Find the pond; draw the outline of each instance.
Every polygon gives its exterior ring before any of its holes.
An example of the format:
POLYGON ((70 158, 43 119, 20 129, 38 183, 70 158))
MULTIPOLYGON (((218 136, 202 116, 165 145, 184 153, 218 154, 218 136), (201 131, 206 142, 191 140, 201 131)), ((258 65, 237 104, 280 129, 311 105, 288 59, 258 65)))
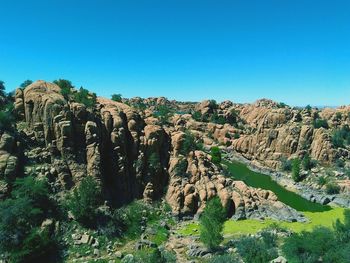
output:
POLYGON ((316 203, 307 200, 296 193, 288 190, 283 187, 276 182, 268 175, 252 171, 245 164, 235 161, 224 161, 223 163, 227 166, 228 170, 234 179, 244 181, 248 185, 256 188, 260 188, 274 192, 280 201, 299 211, 308 212, 321 212, 331 210, 331 206, 326 206, 316 203))

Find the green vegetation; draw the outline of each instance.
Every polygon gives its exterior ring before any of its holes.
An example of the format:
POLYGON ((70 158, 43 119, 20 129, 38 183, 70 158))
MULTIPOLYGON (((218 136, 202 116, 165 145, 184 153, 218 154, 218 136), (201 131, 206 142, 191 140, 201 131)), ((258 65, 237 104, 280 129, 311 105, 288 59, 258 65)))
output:
POLYGON ((326 120, 320 118, 316 118, 313 122, 313 125, 315 129, 322 128, 320 127, 327 129, 329 128, 329 126, 326 120))
POLYGON ((270 261, 277 257, 278 255, 276 247, 277 245, 277 237, 276 235, 266 231, 261 233, 261 238, 254 236, 256 237, 249 236, 245 236, 239 239, 236 245, 238 252, 245 262, 265 263, 270 261))
POLYGON ((350 262, 349 250, 350 248, 350 210, 344 210, 344 223, 337 219, 332 229, 320 226, 316 227, 310 232, 302 231, 301 233, 292 235, 285 240, 282 249, 288 260, 299 263, 306 262, 329 262, 338 263, 350 262))
POLYGON ((74 94, 74 99, 76 102, 84 104, 87 108, 92 108, 95 106, 96 102, 96 95, 95 93, 91 93, 87 90, 82 87, 74 94))
POLYGON ((283 157, 280 159, 281 163, 281 170, 284 171, 291 171, 292 169, 292 164, 291 160, 289 160, 285 157, 283 157))
POLYGON ((224 223, 226 218, 226 212, 221 203, 219 197, 214 197, 208 201, 204 210, 200 218, 200 226, 201 230, 200 235, 200 240, 210 249, 214 249, 222 242, 223 238, 222 232, 224 223))
POLYGON ((158 105, 155 110, 154 115, 154 117, 158 118, 161 125, 164 125, 168 123, 169 119, 173 114, 173 110, 167 106, 165 105, 158 105))
POLYGON ((25 88, 33 83, 33 81, 31 80, 26 80, 19 86, 24 89, 25 88))
POLYGON ((111 100, 118 102, 122 102, 122 95, 120 94, 114 94, 111 96, 111 100))
POLYGON ((350 129, 348 125, 345 125, 339 129, 335 130, 332 135, 332 142, 334 146, 334 147, 338 148, 343 147, 350 144, 350 129))
POLYGON ((57 248, 58 244, 57 239, 52 236, 48 229, 43 229, 39 227, 43 219, 52 216, 55 209, 55 205, 50 199, 48 186, 45 181, 39 181, 32 177, 27 177, 15 181, 13 190, 10 197, 0 203, 0 251, 8 253, 11 262, 49 262, 51 258, 56 256, 57 248))
POLYGON ((68 100, 73 91, 74 87, 71 82, 71 81, 63 79, 60 79, 52 81, 61 88, 61 93, 64 97, 64 98, 68 100))
POLYGON ((206 262, 209 263, 238 263, 240 262, 238 258, 237 260, 237 257, 230 254, 225 254, 221 255, 214 255, 206 262))
POLYGON ((326 190, 327 194, 338 194, 340 192, 340 188, 338 184, 334 182, 329 182, 327 183, 326 184, 326 190))
POLYGON ((97 213, 97 209, 102 203, 101 194, 101 190, 95 179, 90 176, 86 176, 81 182, 79 186, 74 190, 67 203, 69 209, 72 213, 77 221, 83 225, 91 227, 96 223, 97 213))
POLYGON ((311 158, 309 154, 305 154, 305 155, 302 160, 302 166, 304 170, 309 170, 314 167, 316 166, 316 161, 311 159, 311 158))
POLYGON ((221 151, 219 147, 215 146, 211 148, 211 153, 210 151, 211 156, 211 160, 214 164, 219 165, 220 165, 221 161, 221 151))
POLYGON ((181 147, 179 151, 182 155, 186 156, 192 151, 198 150, 201 149, 201 145, 199 145, 196 141, 194 136, 191 132, 187 131, 186 132, 183 141, 181 145, 181 147))
POLYGON ((321 186, 325 185, 328 181, 328 180, 325 176, 321 176, 317 178, 317 184, 321 186))
POLYGON ((187 176, 187 171, 188 163, 186 159, 185 158, 181 158, 175 166, 174 169, 175 175, 183 177, 183 176, 187 176))
POLYGON ((226 120, 224 116, 220 115, 219 115, 215 112, 211 115, 210 120, 210 122, 223 125, 224 124, 226 123, 226 120))
POLYGON ((10 99, 10 95, 5 93, 5 86, 3 81, 0 81, 0 131, 9 130, 11 130, 13 126, 15 120, 14 113, 14 106, 10 99))
POLYGON ((0 80, 0 96, 5 97, 5 85, 4 81, 0 80))
POLYGON ((292 179, 296 182, 297 182, 301 181, 302 177, 301 179, 300 170, 301 162, 299 158, 295 158, 294 160, 293 158, 292 165, 292 179))

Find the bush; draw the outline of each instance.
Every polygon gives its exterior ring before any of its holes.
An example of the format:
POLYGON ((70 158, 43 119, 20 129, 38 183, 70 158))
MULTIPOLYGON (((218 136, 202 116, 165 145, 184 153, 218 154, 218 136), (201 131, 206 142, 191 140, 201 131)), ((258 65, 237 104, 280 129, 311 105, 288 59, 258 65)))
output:
POLYGON ((268 239, 261 238, 248 236, 246 237, 242 237, 238 242, 236 245, 238 252, 245 262, 264 263, 269 262, 278 256, 277 250, 274 246, 277 244, 273 243, 268 243, 268 239))
POLYGON ((37 229, 44 218, 52 217, 51 211, 53 210, 54 206, 49 199, 47 184, 37 180, 32 177, 27 177, 23 179, 17 179, 14 184, 12 193, 10 198, 0 202, 0 251, 8 253, 10 258, 10 262, 52 262, 52 260, 47 260, 55 254, 57 242, 47 231, 37 229))
POLYGON ((217 248, 222 241, 223 237, 222 233, 223 227, 226 217, 226 212, 221 203, 220 199, 216 196, 208 201, 200 218, 200 239, 209 249, 213 249, 217 248))
POLYGON ((83 225, 91 227, 95 225, 96 221, 97 213, 97 209, 102 203, 101 194, 101 190, 95 179, 90 176, 88 176, 83 179, 78 187, 74 189, 72 195, 69 197, 67 205, 69 210, 71 211, 77 221, 83 225))
POLYGON ((298 182, 302 179, 300 173, 300 165, 301 163, 299 158, 296 158, 292 160, 292 179, 296 182, 298 182))
POLYGON ((327 129, 329 128, 329 126, 326 120, 318 118, 313 121, 313 125, 315 129, 322 128, 320 127, 327 129))
POLYGON ((0 109, 0 131, 9 130, 11 129, 13 124, 15 121, 15 119, 12 113, 13 112, 11 112, 7 110, 0 109))
POLYGON ((184 138, 184 139, 181 146, 179 151, 182 155, 186 156, 192 151, 198 150, 197 149, 197 145, 195 141, 195 138, 191 132, 186 131, 184 138))
POLYGON ((210 122, 223 125, 224 124, 226 123, 226 120, 224 116, 220 115, 216 114, 218 113, 213 113, 210 119, 210 122))
POLYGON ((74 99, 76 102, 84 104, 87 108, 92 108, 95 106, 96 102, 96 94, 94 93, 90 94, 88 90, 81 87, 78 92, 77 91, 74 95, 74 99))
POLYGON ((4 81, 1 81, 0 79, 0 96, 5 97, 5 86, 4 81))
POLYGON ((69 99, 69 97, 71 94, 74 87, 71 82, 71 81, 63 79, 60 79, 52 81, 61 88, 61 93, 64 97, 65 99, 69 99))
POLYGON ((169 119, 173 113, 173 112, 168 106, 164 105, 161 105, 157 106, 154 113, 154 117, 158 118, 160 122, 161 125, 163 125, 167 124, 169 119))
POLYGON ((348 125, 346 125, 341 128, 334 131, 332 137, 332 142, 335 148, 340 148, 350 144, 350 129, 348 125))
POLYGON ((311 232, 304 232, 304 231, 299 234, 294 234, 286 239, 282 247, 283 252, 289 261, 294 262, 319 262, 319 259, 324 257, 327 252, 335 245, 335 240, 334 235, 330 229, 323 227, 317 227, 311 232))
POLYGON ((309 154, 306 154, 303 159, 302 161, 302 165, 304 170, 309 170, 315 166, 315 161, 314 163, 309 154))
POLYGON ((281 160, 281 170, 284 171, 291 171, 292 169, 292 162, 285 157, 282 157, 281 160))
POLYGON ((183 177, 183 176, 187 176, 187 171, 188 163, 186 159, 184 158, 182 159, 180 159, 176 165, 174 169, 175 175, 183 177))
POLYGON ((221 151, 219 147, 215 146, 211 148, 211 161, 216 165, 220 165, 221 161, 221 151))
POLYGON ((336 167, 340 168, 344 168, 345 164, 344 160, 340 159, 337 159, 335 163, 336 167))
POLYGON ((321 186, 325 185, 328 181, 326 177, 322 176, 320 176, 319 178, 318 176, 317 183, 317 184, 321 186))
POLYGON ((337 183, 333 182, 328 182, 326 185, 326 193, 329 194, 338 194, 340 191, 340 187, 337 183))
POLYGON ((349 252, 350 246, 350 210, 344 210, 344 224, 338 218, 331 229, 320 227, 315 228, 310 232, 302 232, 298 234, 295 234, 285 239, 282 249, 284 254, 290 262, 302 263, 303 262, 324 262, 341 263, 350 262, 349 252))
POLYGON ((209 263, 238 263, 240 262, 238 258, 236 256, 229 254, 224 254, 222 255, 214 255, 206 262, 209 263))
POLYGON ((200 112, 196 111, 193 113, 192 114, 192 118, 197 121, 202 121, 202 114, 200 112))
POLYGON ((118 102, 122 102, 122 98, 121 94, 114 94, 111 96, 111 100, 118 102))

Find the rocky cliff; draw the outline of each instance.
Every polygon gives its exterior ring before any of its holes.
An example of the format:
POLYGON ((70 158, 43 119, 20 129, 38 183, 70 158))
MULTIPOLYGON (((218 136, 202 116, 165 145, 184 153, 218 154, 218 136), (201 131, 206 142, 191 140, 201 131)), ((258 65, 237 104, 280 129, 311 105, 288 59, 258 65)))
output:
MULTIPOLYGON (((17 164, 16 141, 21 141, 25 159, 22 165, 26 173, 34 172, 46 177, 56 188, 58 192, 68 191, 80 182, 84 176, 93 176, 100 182, 106 199, 111 205, 120 206, 136 199, 143 199, 149 202, 164 196, 172 208, 174 214, 192 216, 201 212, 207 200, 213 196, 218 195, 228 211, 228 215, 238 219, 249 217, 261 218, 270 217, 286 220, 303 220, 296 211, 279 202, 272 192, 246 186, 243 182, 235 181, 223 175, 222 169, 211 162, 210 157, 203 151, 191 151, 184 156, 179 150, 182 146, 186 129, 198 136, 209 127, 213 132, 213 136, 219 138, 238 130, 230 125, 205 124, 193 121, 187 114, 174 115, 171 123, 160 125, 152 114, 154 107, 141 110, 123 103, 97 97, 95 106, 89 107, 63 96, 57 85, 39 80, 22 90, 17 89, 15 97, 15 107, 18 118, 23 122, 18 124, 21 140, 2 134, 0 148, 2 152, 0 166, 1 177, 13 176, 17 164)), ((256 126, 257 134, 248 134, 232 141, 233 147, 244 154, 260 158, 267 155, 266 161, 280 151, 284 153, 294 153, 298 148, 294 141, 303 128, 292 133, 293 127, 282 128, 278 126, 290 120, 285 111, 270 111, 259 109, 258 112, 242 108, 239 118, 247 121, 251 119, 252 127, 256 126), (269 155, 261 148, 271 148, 269 155), (278 140, 283 141, 284 146, 277 146, 278 140), (290 135, 289 142, 282 138, 290 135), (270 141, 266 142, 265 136, 270 136, 270 141)), ((170 104, 178 110, 193 108, 194 104, 178 104, 159 98, 141 102, 153 106, 170 104)), ((322 152, 325 147, 316 145, 314 155, 330 159, 331 155, 326 156, 322 152)), ((306 134, 312 133, 313 138, 324 138, 322 131, 308 132, 302 131, 306 134)), ((226 108, 234 107, 231 102, 220 105, 222 112, 227 112, 226 108)), ((210 103, 202 104, 208 109, 203 110, 203 114, 212 114, 210 103)), ((233 118, 232 114, 226 113, 226 118, 233 118)))

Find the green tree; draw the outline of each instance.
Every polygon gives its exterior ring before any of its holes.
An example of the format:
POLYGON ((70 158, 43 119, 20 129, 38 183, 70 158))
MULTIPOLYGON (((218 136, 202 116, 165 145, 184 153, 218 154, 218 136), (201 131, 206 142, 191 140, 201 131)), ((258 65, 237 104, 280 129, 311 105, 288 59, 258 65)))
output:
POLYGON ((226 217, 226 212, 220 201, 219 197, 216 196, 208 201, 204 210, 200 218, 200 240, 210 249, 214 249, 219 246, 223 239, 222 231, 226 217))
POLYGON ((118 102, 122 102, 122 95, 120 94, 112 94, 111 99, 112 100, 118 102))
POLYGON ((302 161, 302 165, 305 170, 309 170, 313 167, 313 163, 311 158, 309 154, 305 154, 305 155, 302 161))
POLYGON ((31 80, 26 80, 19 86, 24 89, 25 88, 33 83, 33 81, 31 80))
POLYGON ((179 151, 181 155, 187 156, 189 152, 197 150, 197 145, 195 141, 195 136, 194 138, 193 134, 188 131, 186 131, 184 138, 179 151))
POLYGON ((79 91, 74 94, 74 99, 76 102, 84 104, 87 108, 92 108, 95 106, 96 102, 96 98, 97 98, 95 93, 91 93, 86 89, 82 87, 80 87, 79 91))
POLYGON ((292 165, 292 178, 295 182, 299 182, 301 179, 300 171, 300 167, 301 163, 299 158, 295 158, 294 160, 293 158, 292 165))
POLYGON ((71 81, 64 79, 60 79, 52 81, 61 88, 61 94, 67 99, 68 99, 72 92, 72 89, 74 89, 74 87, 71 82, 71 81))
POLYGON ((5 97, 5 85, 4 81, 0 80, 0 96, 5 97))
POLYGON ((94 178, 90 176, 86 176, 81 182, 79 186, 73 190, 73 192, 68 201, 68 208, 72 213, 77 221, 85 226, 94 226, 96 220, 97 214, 97 208, 102 204, 101 191, 100 187, 94 178))
POLYGON ((211 160, 214 164, 219 165, 220 165, 221 161, 221 151, 219 147, 215 146, 211 148, 211 160))
POLYGON ((158 107, 157 105, 154 115, 154 117, 157 117, 159 119, 160 123, 160 124, 164 125, 168 123, 168 121, 172 114, 172 111, 168 106, 164 105, 159 105, 158 107))

